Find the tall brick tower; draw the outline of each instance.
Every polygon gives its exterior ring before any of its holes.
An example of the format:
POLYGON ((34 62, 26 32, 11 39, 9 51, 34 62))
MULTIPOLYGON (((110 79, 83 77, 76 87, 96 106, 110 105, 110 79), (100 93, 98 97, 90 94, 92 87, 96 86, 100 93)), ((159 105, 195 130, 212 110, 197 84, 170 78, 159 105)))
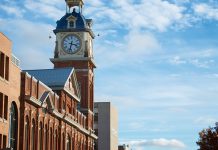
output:
POLYGON ((53 64, 55 69, 56 68, 73 67, 76 71, 77 79, 80 87, 81 95, 81 102, 78 107, 82 113, 86 115, 87 118, 86 127, 90 132, 93 132, 93 122, 94 116, 93 112, 94 86, 94 68, 96 68, 93 58, 93 44, 94 34, 92 30, 92 19, 87 19, 83 16, 82 11, 84 3, 83 0, 66 0, 66 14, 57 22, 57 26, 54 32, 56 36, 56 44, 54 52, 54 58, 50 59, 53 64))

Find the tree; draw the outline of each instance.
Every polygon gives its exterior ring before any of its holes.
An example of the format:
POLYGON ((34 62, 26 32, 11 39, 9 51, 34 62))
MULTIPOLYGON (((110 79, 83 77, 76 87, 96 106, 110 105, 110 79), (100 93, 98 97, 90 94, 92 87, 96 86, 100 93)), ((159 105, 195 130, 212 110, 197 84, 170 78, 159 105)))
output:
POLYGON ((201 131, 199 134, 199 140, 195 143, 197 143, 197 145, 201 148, 197 150, 218 150, 218 124, 217 122, 215 127, 210 127, 201 131))

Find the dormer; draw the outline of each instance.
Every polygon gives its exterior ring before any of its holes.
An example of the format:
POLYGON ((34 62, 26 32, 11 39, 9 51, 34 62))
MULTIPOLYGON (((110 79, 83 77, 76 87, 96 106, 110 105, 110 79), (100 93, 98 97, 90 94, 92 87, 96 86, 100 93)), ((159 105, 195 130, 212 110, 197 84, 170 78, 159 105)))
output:
POLYGON ((71 28, 76 28, 76 22, 77 18, 71 15, 71 17, 70 15, 67 19, 68 23, 68 27, 66 27, 70 29, 71 28))

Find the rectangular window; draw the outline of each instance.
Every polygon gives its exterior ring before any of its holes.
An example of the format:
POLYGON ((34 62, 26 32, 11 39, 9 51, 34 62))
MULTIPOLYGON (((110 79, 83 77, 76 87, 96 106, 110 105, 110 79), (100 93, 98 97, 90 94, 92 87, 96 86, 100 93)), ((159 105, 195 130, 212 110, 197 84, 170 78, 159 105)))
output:
POLYGON ((6 148, 7 140, 7 136, 5 135, 3 135, 3 149, 6 148))
POLYGON ((3 118, 3 95, 4 94, 0 93, 0 118, 3 118))
POLYGON ((5 78, 8 82, 9 78, 9 57, 6 56, 6 60, 5 71, 5 78))
POLYGON ((2 134, 0 134, 0 150, 2 147, 2 134))
POLYGON ((8 96, 5 96, 4 105, 4 119, 7 120, 8 108, 8 96))
POLYGON ((74 21, 70 21, 70 28, 74 28, 74 24, 75 25, 74 21))
POLYGON ((0 53, 0 77, 4 78, 4 72, 5 62, 5 58, 3 53, 0 53))

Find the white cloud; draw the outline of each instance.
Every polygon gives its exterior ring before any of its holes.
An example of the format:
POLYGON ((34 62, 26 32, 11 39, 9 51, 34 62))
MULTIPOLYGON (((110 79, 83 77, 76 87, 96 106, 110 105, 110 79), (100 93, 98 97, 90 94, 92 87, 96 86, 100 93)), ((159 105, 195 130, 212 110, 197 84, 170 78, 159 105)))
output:
POLYGON ((179 21, 183 18, 183 14, 184 8, 168 2, 167 1, 157 0, 143 0, 139 3, 132 2, 125 0, 121 0, 117 1, 113 1, 111 7, 104 5, 100 5, 103 7, 92 7, 88 8, 87 14, 94 14, 95 20, 99 20, 100 25, 101 24, 102 20, 106 21, 109 23, 119 27, 133 30, 134 29, 152 29, 156 30, 163 31, 167 30, 168 27, 179 21))
POLYGON ((22 9, 14 6, 15 7, 11 6, 3 5, 1 3, 0 8, 1 9, 10 15, 14 15, 16 17, 23 17, 23 13, 26 12, 22 9))
POLYGON ((160 139, 147 140, 131 141, 129 142, 132 147, 146 147, 150 146, 157 147, 164 147, 171 148, 184 149, 186 147, 184 143, 181 141, 174 139, 169 140, 167 139, 162 138, 160 139))
POLYGON ((35 16, 45 17, 50 18, 56 21, 57 20, 59 19, 65 14, 63 10, 57 9, 59 8, 54 5, 55 4, 57 3, 53 2, 55 3, 50 3, 49 1, 45 1, 39 0, 41 1, 29 0, 25 0, 24 4, 25 8, 26 8, 31 12, 33 12, 37 15, 35 16))
POLYGON ((125 48, 126 49, 127 49, 129 57, 130 56, 134 56, 134 55, 138 56, 142 55, 141 56, 147 55, 153 53, 160 48, 160 45, 156 38, 151 34, 141 32, 137 31, 132 31, 126 36, 125 40, 127 44, 125 48))
POLYGON ((214 60, 204 60, 202 61, 198 59, 192 59, 194 60, 190 60, 190 63, 197 67, 202 68, 209 68, 211 64, 215 63, 214 62, 214 60))
POLYGON ((218 20, 218 8, 216 8, 205 3, 202 3, 194 5, 194 7, 193 7, 196 14, 202 17, 202 18, 213 19, 218 20))
POLYGON ((54 37, 53 40, 49 39, 49 35, 51 35, 52 30, 54 27, 48 24, 42 23, 37 23, 31 22, 27 20, 21 19, 11 19, 13 20, 8 19, 2 20, 0 18, 0 30, 4 31, 10 34, 10 38, 12 39, 13 43, 13 51, 21 61, 21 65, 26 69, 39 68, 46 68, 50 66, 49 61, 49 55, 50 57, 53 53, 54 45, 54 37))
POLYGON ((100 0, 90 0, 86 2, 87 4, 95 7, 103 6, 105 4, 100 0))
POLYGON ((205 50, 189 50, 187 51, 185 50, 180 53, 177 52, 176 56, 172 56, 170 55, 166 57, 168 57, 168 61, 170 64, 177 65, 191 65, 195 67, 201 68, 205 68, 205 69, 209 68, 214 65, 216 61, 213 58, 218 56, 217 49, 207 49, 205 50))
POLYGON ((145 57, 157 53, 161 50, 161 46, 159 42, 151 33, 147 33, 138 31, 131 31, 123 39, 119 41, 115 41, 105 40, 103 44, 107 46, 102 47, 102 44, 96 45, 95 49, 99 49, 96 52, 96 57, 99 62, 102 66, 103 67, 110 67, 114 65, 124 63, 122 62, 128 63, 132 63, 144 61, 145 57), (131 59, 131 61, 127 61, 125 60, 131 59), (111 63, 106 63, 109 62, 111 63))
POLYGON ((182 64, 186 64, 187 62, 186 61, 181 59, 180 56, 177 56, 173 57, 170 61, 171 64, 176 64, 177 65, 182 64))

